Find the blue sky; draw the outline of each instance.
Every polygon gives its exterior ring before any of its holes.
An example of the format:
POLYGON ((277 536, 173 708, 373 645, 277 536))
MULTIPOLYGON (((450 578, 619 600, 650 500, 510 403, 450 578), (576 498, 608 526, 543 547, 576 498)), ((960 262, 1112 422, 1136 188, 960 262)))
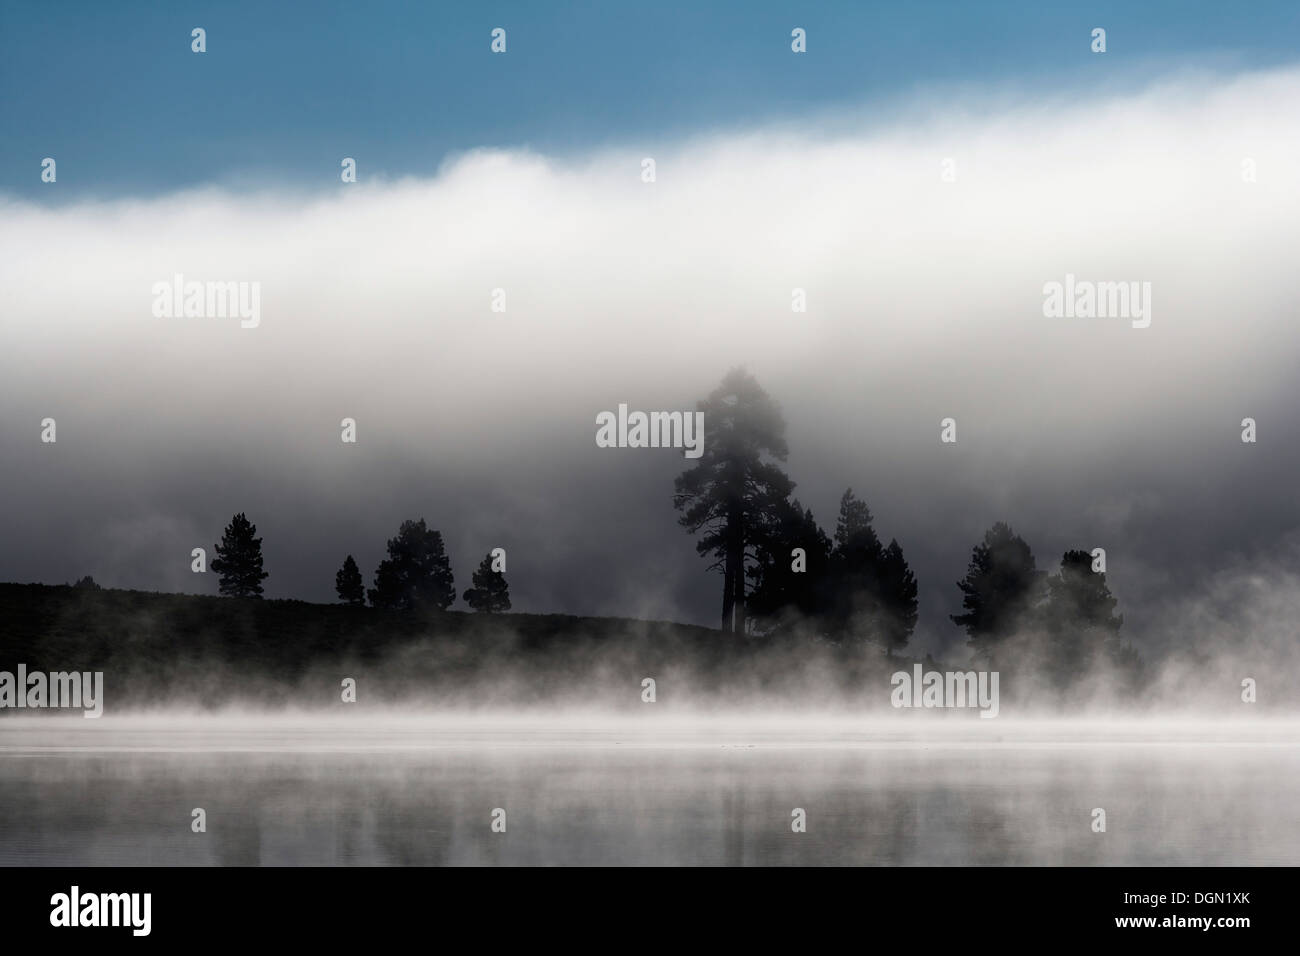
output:
POLYGON ((340 158, 354 156, 363 177, 429 174, 449 155, 478 147, 528 147, 557 155, 611 143, 651 147, 659 140, 843 107, 883 107, 917 93, 940 97, 1003 87, 1063 92, 1142 82, 1169 70, 1254 68, 1292 62, 1300 45, 1300 4, 967 2, 851 3, 482 3, 59 3, 3 0, 0 11, 0 193, 51 202, 88 197, 148 196, 202 184, 337 183, 340 158), (47 155, 58 160, 58 193, 39 182, 39 163, 47 155), (1091 54, 1088 34, 1096 25, 1108 29, 1108 53, 1091 54), (489 53, 489 32, 499 25, 509 32, 505 56, 489 53), (808 30, 808 54, 791 54, 789 34, 794 25, 808 30), (208 52, 190 52, 190 29, 207 30, 208 52))

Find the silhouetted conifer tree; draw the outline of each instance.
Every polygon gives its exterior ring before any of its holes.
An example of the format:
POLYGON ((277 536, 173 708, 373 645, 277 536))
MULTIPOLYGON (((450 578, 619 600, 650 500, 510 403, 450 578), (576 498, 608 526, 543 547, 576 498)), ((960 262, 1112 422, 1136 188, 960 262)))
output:
POLYGON ((881 639, 887 653, 892 653, 905 647, 914 631, 918 616, 918 588, 916 578, 906 561, 901 546, 892 538, 890 544, 882 551, 878 585, 885 615, 881 623, 881 639))
POLYGON ((230 596, 261 598, 263 591, 261 582, 269 576, 263 569, 262 540, 256 536, 256 527, 248 521, 243 512, 235 515, 224 531, 222 542, 215 546, 216 555, 211 562, 212 569, 219 573, 219 593, 230 596))
POLYGON ((757 558, 749 573, 754 583, 747 600, 748 606, 760 629, 769 632, 798 624, 819 633, 828 599, 831 540, 817 524, 811 511, 803 509, 798 501, 785 502, 760 526, 755 547, 757 558), (793 551, 803 549, 802 559, 797 561, 793 551))
POLYGON ((851 488, 842 495, 830 563, 830 598, 827 608, 828 633, 834 640, 876 644, 889 653, 906 645, 915 626, 917 615, 917 587, 915 579, 896 540, 887 547, 882 545, 872 525, 873 517, 866 503, 856 497, 851 488))
POLYGON ((875 580, 881 558, 881 545, 872 525, 873 518, 866 503, 856 498, 851 488, 846 490, 841 499, 834 538, 834 547, 831 557, 832 595, 828 613, 830 636, 839 641, 857 639, 862 640, 875 639, 873 624, 879 618, 881 611, 875 580))
POLYGON ((753 377, 742 369, 733 369, 698 407, 704 414, 705 438, 703 452, 693 467, 675 479, 674 507, 683 512, 678 522, 690 532, 701 534, 696 551, 715 558, 710 568, 723 573, 722 632, 745 633, 746 623, 747 562, 757 560, 753 548, 763 528, 788 498, 795 485, 774 462, 784 461, 787 454, 782 413, 753 377))
POLYGON ((1064 686, 1099 663, 1119 664, 1122 658, 1119 632, 1124 618, 1113 614, 1118 601, 1109 591, 1104 572, 1094 572, 1092 554, 1085 550, 1071 550, 1064 553, 1059 572, 1047 579, 1047 600, 1043 617, 1048 641, 1048 659, 1051 675, 1059 685, 1064 686))
POLYGON ((984 661, 993 661, 999 645, 1031 620, 1029 615, 1042 597, 1044 573, 1037 569, 1031 549, 1005 522, 998 522, 986 532, 982 541, 973 548, 966 575, 957 584, 963 595, 964 613, 952 616, 953 621, 966 629, 970 645, 984 661))
POLYGON ((463 596, 468 605, 475 611, 485 613, 495 613, 509 611, 511 607, 507 583, 503 572, 492 570, 493 558, 490 552, 473 573, 472 580, 474 587, 465 591, 463 596))
POLYGON ((358 606, 364 606, 366 599, 364 584, 361 574, 353 556, 348 554, 340 570, 336 574, 336 591, 341 601, 349 605, 358 606))
POLYGON ((454 579, 440 532, 427 528, 425 520, 405 521, 400 526, 398 536, 388 541, 387 548, 389 557, 381 562, 375 574, 375 587, 368 591, 371 604, 378 608, 406 610, 436 608, 444 610, 455 601, 454 579))

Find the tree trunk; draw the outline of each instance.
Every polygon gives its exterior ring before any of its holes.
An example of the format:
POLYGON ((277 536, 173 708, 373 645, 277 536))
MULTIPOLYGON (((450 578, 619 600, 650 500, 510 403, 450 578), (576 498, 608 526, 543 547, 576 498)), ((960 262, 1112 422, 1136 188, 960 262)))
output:
POLYGON ((732 633, 743 634, 745 627, 745 584, 744 561, 744 537, 743 518, 737 514, 731 519, 727 564, 732 592, 731 602, 733 609, 732 633))
POLYGON ((734 601, 734 592, 733 573, 731 564, 730 553, 728 555, 724 571, 724 596, 722 614, 721 628, 722 633, 729 633, 732 629, 732 624, 734 601))
POLYGON ((744 559, 743 540, 738 550, 737 569, 734 580, 735 592, 734 602, 735 612, 734 632, 742 636, 745 632, 746 620, 744 559))

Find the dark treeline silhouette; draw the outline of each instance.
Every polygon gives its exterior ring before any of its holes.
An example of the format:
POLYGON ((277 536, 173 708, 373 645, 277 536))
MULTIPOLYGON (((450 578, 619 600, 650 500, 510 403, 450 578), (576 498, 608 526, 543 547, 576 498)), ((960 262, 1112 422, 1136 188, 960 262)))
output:
MULTIPOLYGON (((706 432, 703 455, 675 480, 673 501, 682 526, 698 537, 697 550, 722 577, 721 631, 751 638, 816 641, 848 653, 874 647, 891 657, 906 648, 917 624, 918 584, 897 539, 881 542, 869 505, 849 488, 842 495, 832 536, 793 495, 796 485, 781 468, 788 454, 782 411, 748 372, 737 367, 697 406, 704 414, 706 432)), ((1119 638, 1122 623, 1104 573, 1087 550, 1068 550, 1052 576, 1037 567, 1031 547, 1004 522, 998 522, 972 550, 966 574, 958 583, 963 611, 950 619, 964 630, 979 665, 1044 678, 1054 689, 1065 689, 1097 671, 1136 682, 1143 668, 1141 658, 1119 638)), ((367 591, 355 559, 349 553, 335 576, 335 590, 344 605, 400 612, 445 613, 457 598, 454 577, 442 536, 422 519, 402 521, 367 591)), ((260 598, 265 573, 257 530, 241 512, 227 526, 211 567, 220 573, 221 595, 260 598)), ((485 555, 462 596, 472 611, 500 615, 512 609, 501 551, 485 555)))
MULTIPOLYGON (((891 655, 906 647, 917 623, 918 585, 897 539, 881 543, 869 506, 849 489, 842 495, 833 538, 821 529, 812 512, 791 496, 796 485, 779 467, 786 460, 785 423, 778 406, 744 369, 733 369, 698 407, 705 414, 705 454, 676 480, 674 502, 682 526, 699 537, 697 549, 723 577, 722 630, 731 634, 812 636, 845 649, 876 647, 891 655)), ((1054 576, 1038 569, 1028 544, 1000 521, 973 550, 966 576, 958 583, 965 610, 951 619, 965 629, 978 664, 1047 679, 1056 690, 1071 687, 1081 676, 1104 672, 1125 682, 1140 680, 1142 659, 1118 637, 1123 618, 1113 614, 1116 602, 1089 551, 1067 550, 1054 576)))
MULTIPOLYGON (((429 610, 446 611, 455 600, 454 576, 441 533, 428 527, 425 519, 403 521, 397 536, 387 542, 387 556, 376 570, 373 587, 368 592, 370 603, 375 608, 400 611, 429 610)), ((511 606, 505 572, 494 567, 494 555, 490 552, 472 575, 473 587, 465 591, 463 597, 473 610, 488 613, 507 612, 511 606)), ((348 555, 336 576, 336 592, 343 603, 355 606, 364 605, 366 595, 359 570, 352 555, 348 555)))
POLYGON ((849 488, 842 498, 833 541, 818 525, 812 513, 791 496, 796 484, 779 468, 787 454, 781 411, 748 372, 734 368, 698 407, 704 414, 706 434, 704 454, 675 483, 674 505, 682 514, 678 523, 699 537, 697 552, 714 558, 710 568, 723 574, 722 630, 729 633, 775 635, 809 632, 841 646, 876 646, 890 653, 907 645, 917 620, 917 583, 896 540, 883 547, 873 528, 871 511, 849 488))
POLYGON ((749 598, 758 633, 812 633, 844 647, 877 647, 891 654, 906 646, 917 622, 917 582, 896 539, 883 546, 873 527, 873 517, 867 505, 848 488, 842 497, 834 537, 828 537, 808 511, 794 500, 773 525, 777 532, 763 540, 755 566, 749 570, 754 586, 749 598))
POLYGON ((335 584, 336 592, 341 602, 353 606, 361 606, 365 604, 365 590, 362 576, 353 556, 349 553, 340 569, 336 574, 335 584))
POLYGON ((472 576, 473 587, 464 592, 463 598, 472 609, 485 613, 499 613, 509 611, 511 607, 507 584, 503 571, 494 568, 494 555, 488 552, 472 576))
POLYGON ((1015 673, 1030 673, 1046 678, 1057 691, 1069 688, 1085 675, 1103 673, 1125 684, 1135 685, 1142 679, 1143 661, 1133 648, 1121 642, 1119 633, 1124 618, 1113 613, 1117 603, 1108 586, 1105 573, 1088 550, 1068 550, 1063 555, 1057 573, 1049 576, 1037 567, 1031 547, 1004 522, 997 522, 973 549, 966 574, 957 584, 963 596, 963 612, 951 618, 967 632, 969 645, 982 665, 1015 673))
MULTIPOLYGON (((447 610, 455 599, 454 577, 440 531, 428 528, 423 518, 403 521, 396 536, 387 542, 387 558, 380 562, 374 577, 374 587, 367 591, 354 557, 349 553, 335 576, 335 589, 340 602, 352 606, 365 606, 367 594, 372 607, 387 610, 447 610)), ((242 512, 231 518, 211 566, 220 574, 219 591, 220 595, 261 599, 263 592, 262 583, 269 575, 263 570, 262 539, 256 536, 256 528, 242 512)), ((489 553, 473 575, 474 588, 465 591, 464 598, 474 610, 488 613, 508 611, 511 605, 503 571, 495 569, 493 554, 489 553)), ((98 586, 88 576, 76 586, 98 586)))
POLYGON ((224 531, 222 541, 215 546, 216 556, 211 563, 213 570, 219 573, 219 592, 226 596, 261 598, 263 593, 262 581, 268 577, 268 573, 263 570, 262 539, 256 536, 256 528, 242 512, 235 515, 224 531))
POLYGON ((704 416, 706 438, 703 453, 694 466, 675 479, 674 506, 683 513, 678 521, 692 533, 698 533, 697 552, 714 558, 710 567, 724 576, 721 627, 724 632, 746 633, 747 562, 763 560, 757 551, 771 533, 773 523, 780 520, 794 484, 776 464, 786 459, 785 423, 778 408, 753 377, 740 368, 728 373, 719 387, 697 406, 704 416))
POLYGON ((540 705, 644 712, 642 679, 658 680, 658 707, 710 709, 719 706, 825 706, 835 701, 862 704, 864 687, 880 689, 866 703, 887 709, 890 670, 910 664, 904 659, 865 654, 846 661, 804 646, 793 655, 784 648, 718 640, 718 630, 693 625, 609 617, 424 609, 395 610, 279 599, 237 600, 218 596, 0 583, 0 660, 25 663, 30 672, 104 670, 108 707, 116 714, 133 707, 160 708, 171 706, 346 707, 394 706, 495 708, 540 705), (341 680, 356 678, 357 705, 341 702, 341 680))
POLYGON ((375 587, 369 590, 370 601, 373 607, 395 610, 430 609, 445 610, 455 601, 454 578, 441 533, 428 528, 422 517, 417 521, 403 521, 397 536, 387 542, 388 557, 380 563, 375 575, 375 587))

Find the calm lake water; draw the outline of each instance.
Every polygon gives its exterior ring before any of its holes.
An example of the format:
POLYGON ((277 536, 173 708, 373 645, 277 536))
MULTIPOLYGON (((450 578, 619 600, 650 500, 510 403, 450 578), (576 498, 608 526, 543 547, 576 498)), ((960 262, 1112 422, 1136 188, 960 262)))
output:
POLYGON ((1288 721, 1033 722, 772 716, 640 719, 627 716, 248 717, 0 718, 0 865, 591 864, 1008 864, 1300 865, 1300 724, 1288 721), (191 832, 191 810, 206 810, 207 833, 191 832), (792 809, 806 811, 807 833, 791 832, 792 809), (1106 810, 1106 833, 1092 832, 1092 809, 1106 810), (492 832, 494 809, 506 810, 506 833, 492 832))

